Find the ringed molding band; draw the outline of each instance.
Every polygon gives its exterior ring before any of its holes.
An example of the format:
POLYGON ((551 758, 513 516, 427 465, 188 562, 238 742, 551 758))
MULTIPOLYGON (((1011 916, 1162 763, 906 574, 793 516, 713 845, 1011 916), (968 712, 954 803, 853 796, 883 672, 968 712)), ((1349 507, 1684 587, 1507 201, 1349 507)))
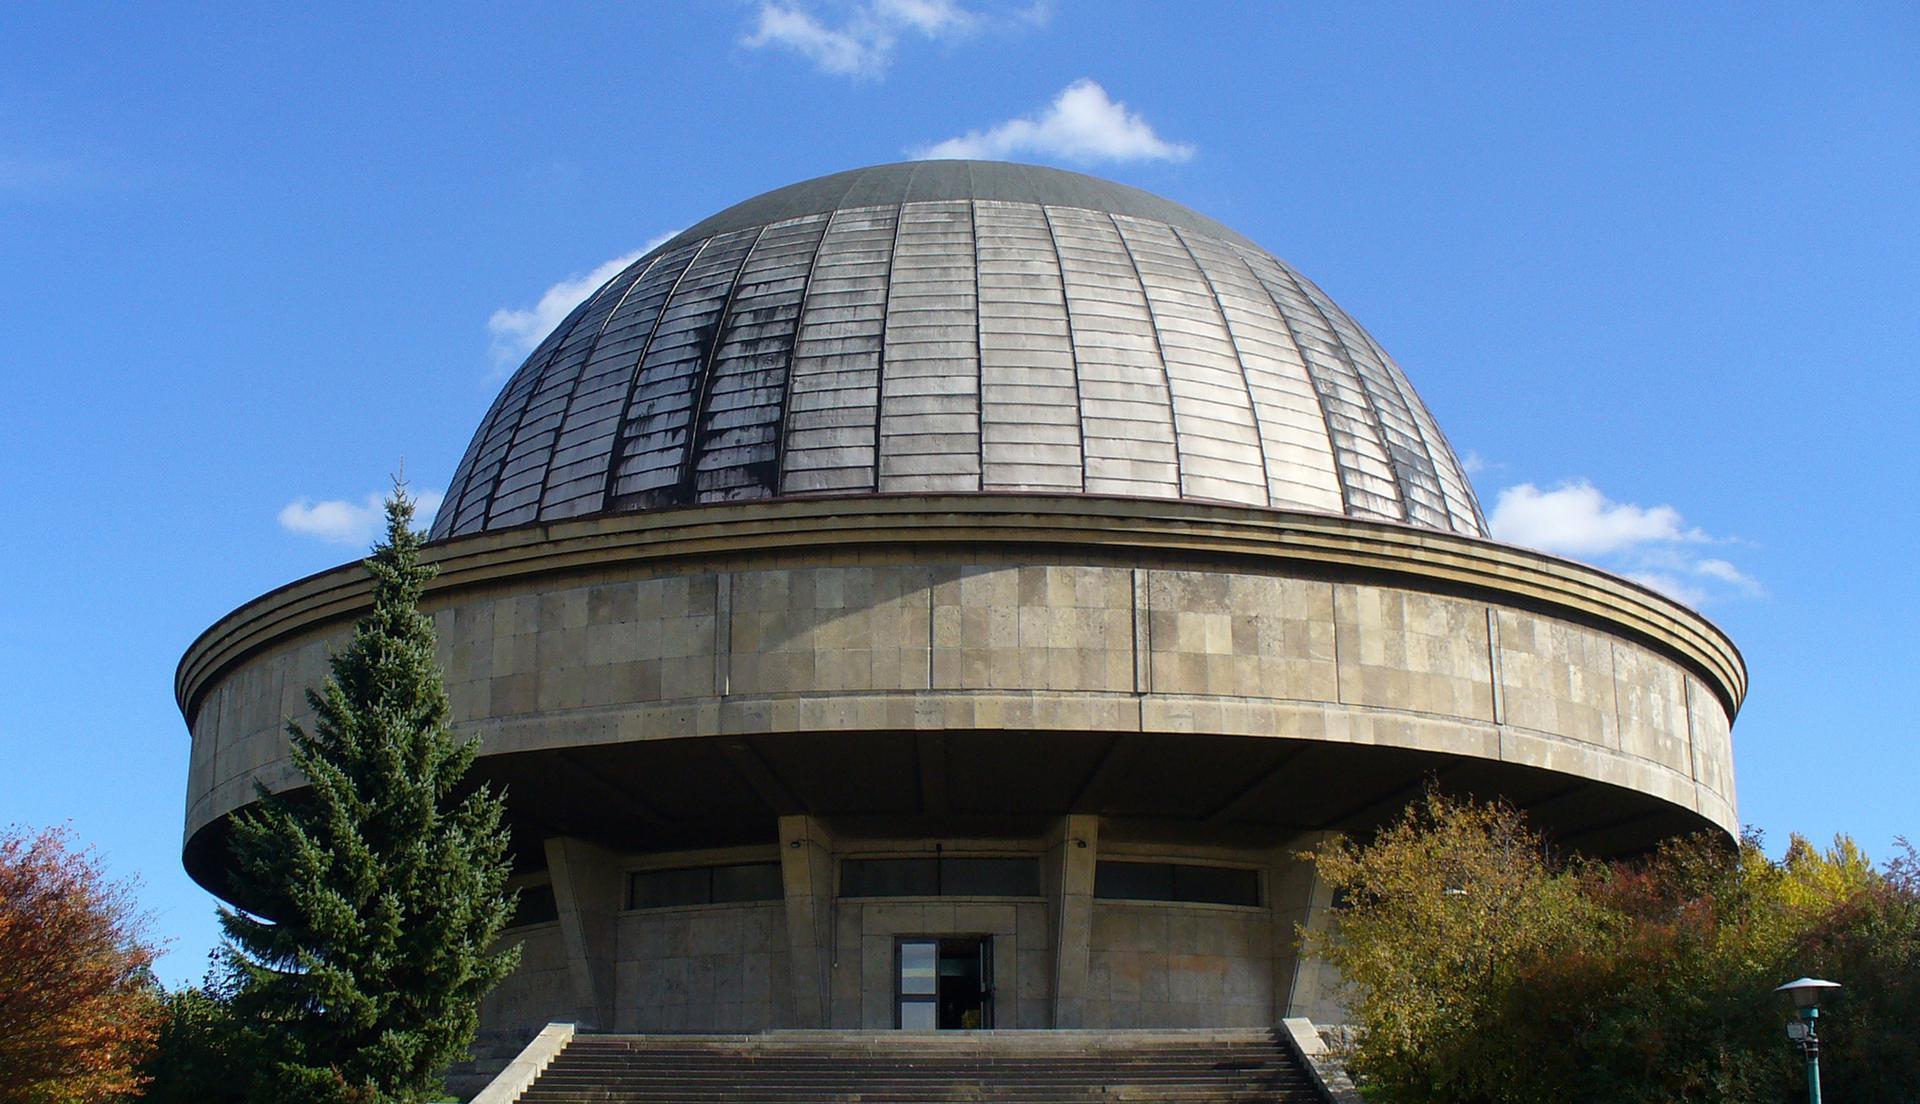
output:
MULTIPOLYGON (((488 632, 522 633, 539 651, 532 679, 573 678, 572 696, 486 688, 507 670, 460 659, 448 670, 457 727, 486 740, 482 757, 544 749, 743 733, 889 731, 1185 732, 1404 747, 1453 759, 1495 760, 1627 790, 1736 831, 1728 732, 1747 674, 1730 640, 1699 613, 1586 565, 1487 541, 1389 523, 1172 500, 975 494, 789 499, 616 514, 436 541, 425 550, 441 571, 425 596, 428 610, 482 619, 488 632), (610 667, 561 675, 545 672, 566 645, 538 625, 493 628, 501 603, 569 594, 584 603, 581 589, 689 574, 758 590, 675 613, 705 622, 707 637, 664 660, 683 672, 670 687, 610 692, 581 682, 619 678, 610 667), (935 644, 937 588, 956 626, 965 609, 1080 627, 963 676, 957 635, 935 644), (1099 599, 962 596, 968 572, 1077 572, 1099 599), (788 607, 787 577, 803 570, 887 580, 836 609, 788 607), (768 615, 804 648, 842 649, 807 657, 803 676, 753 653, 762 630, 719 623, 768 615), (847 649, 901 648, 886 675, 827 676, 847 649), (824 621, 858 615, 875 639, 821 645, 824 621), (1267 632, 1266 643, 1198 640, 1238 619, 1247 633, 1267 632), (1291 628, 1246 629, 1260 617, 1291 628)), ((323 679, 325 649, 368 607, 364 570, 356 562, 315 574, 241 606, 202 634, 178 669, 176 694, 196 736, 188 838, 250 801, 256 779, 274 789, 299 785, 285 759, 283 723, 298 712, 296 685, 323 679), (232 682, 227 719, 204 716, 209 694, 232 682)))
MULTIPOLYGON (((1623 629, 1655 645, 1704 675, 1730 715, 1737 712, 1748 688, 1745 661, 1729 637, 1700 614, 1658 593, 1598 569, 1522 548, 1407 526, 1328 515, 1287 513, 1172 501, 972 493, 951 495, 855 495, 692 507, 532 525, 428 544, 424 554, 441 572, 428 591, 433 596, 507 580, 636 562, 872 546, 1044 544, 1064 548, 1229 555, 1384 573, 1524 600, 1623 629)), ((370 604, 364 574, 356 560, 276 589, 236 609, 203 632, 186 651, 175 676, 176 701, 190 720, 209 681, 251 653, 288 635, 362 614, 370 604)))

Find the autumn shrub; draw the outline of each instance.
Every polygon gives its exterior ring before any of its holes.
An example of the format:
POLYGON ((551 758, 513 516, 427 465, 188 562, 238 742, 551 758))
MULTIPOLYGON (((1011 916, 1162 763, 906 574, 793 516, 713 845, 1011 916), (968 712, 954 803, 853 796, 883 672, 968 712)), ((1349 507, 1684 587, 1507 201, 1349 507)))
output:
POLYGON ((1845 837, 1823 852, 1796 836, 1781 861, 1769 860, 1756 836, 1732 843, 1708 836, 1676 840, 1637 861, 1609 863, 1559 858, 1513 809, 1429 795, 1370 841, 1334 840, 1313 856, 1341 902, 1331 931, 1306 937, 1306 950, 1331 960, 1348 980, 1357 1041, 1349 1059, 1370 1098, 1390 1102, 1756 1102, 1797 1098, 1801 1058, 1783 1038, 1788 1006, 1772 987, 1804 973, 1836 978, 1845 985, 1823 1021, 1828 1082, 1849 1101, 1912 1101, 1920 1094, 1920 864, 1910 852, 1879 870, 1845 837))
POLYGON ((150 967, 155 952, 142 938, 142 921, 125 886, 109 880, 96 854, 74 847, 67 831, 56 827, 32 835, 15 828, 0 835, 0 1101, 23 1104, 84 1104, 113 1100, 137 1090, 143 1081, 136 1068, 153 1044, 160 1018, 150 967))
POLYGON ((1884 876, 1796 934, 1791 952, 1796 962, 1807 964, 1805 972, 1846 983, 1822 1021, 1824 1080, 1834 1101, 1920 1101, 1920 856, 1902 841, 1902 854, 1884 868, 1884 876))

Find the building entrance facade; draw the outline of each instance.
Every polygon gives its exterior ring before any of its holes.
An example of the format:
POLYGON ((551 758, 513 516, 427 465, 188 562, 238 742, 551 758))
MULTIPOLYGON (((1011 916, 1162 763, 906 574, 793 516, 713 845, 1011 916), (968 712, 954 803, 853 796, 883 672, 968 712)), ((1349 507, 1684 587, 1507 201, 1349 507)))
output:
POLYGON ((991 936, 961 936, 953 937, 905 937, 896 943, 896 1027, 905 1030, 981 1030, 994 1028, 994 985, 993 940, 991 936))

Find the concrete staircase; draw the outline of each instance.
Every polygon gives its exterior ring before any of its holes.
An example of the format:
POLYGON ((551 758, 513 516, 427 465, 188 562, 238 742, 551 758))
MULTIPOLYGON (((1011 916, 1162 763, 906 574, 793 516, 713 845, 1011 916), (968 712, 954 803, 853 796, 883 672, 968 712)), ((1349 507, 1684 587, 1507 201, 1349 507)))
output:
POLYGON ((517 1098, 520 1104, 700 1104, 916 1104, 938 1102, 1204 1104, 1320 1104, 1327 1099, 1294 1048, 1277 1031, 1193 1030, 1189 1031, 1026 1031, 907 1034, 898 1032, 790 1031, 751 1035, 573 1035, 517 1098))

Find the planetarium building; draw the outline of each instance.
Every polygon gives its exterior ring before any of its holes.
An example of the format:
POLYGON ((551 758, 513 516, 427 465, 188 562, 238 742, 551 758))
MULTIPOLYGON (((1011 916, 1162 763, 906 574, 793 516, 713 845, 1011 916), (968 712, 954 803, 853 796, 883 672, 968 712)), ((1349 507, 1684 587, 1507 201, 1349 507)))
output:
MULTIPOLYGON (((1233 230, 1177 204, 1122 185, 1029 165, 952 161, 875 166, 792 185, 725 209, 650 252, 583 301, 508 382, 474 434, 430 531, 440 575, 427 595, 458 730, 482 742, 477 772, 505 786, 515 840, 524 964, 485 1004, 482 1045, 510 1052, 550 1019, 627 1032, 824 1028, 1251 1027, 1292 1015, 1340 1021, 1336 977, 1296 953, 1296 928, 1324 925, 1331 900, 1298 853, 1328 832, 1366 832, 1427 787, 1511 800, 1566 847, 1600 855, 1632 853, 1681 832, 1736 829, 1729 731, 1746 679, 1732 642, 1688 607, 1588 566, 1493 542, 1460 461, 1404 373, 1367 332, 1307 278, 1233 230)), ((176 690, 193 737, 184 858, 196 880, 222 891, 228 820, 256 791, 297 789, 283 730, 370 599, 362 569, 349 563, 252 600, 202 634, 182 661, 176 690)))

